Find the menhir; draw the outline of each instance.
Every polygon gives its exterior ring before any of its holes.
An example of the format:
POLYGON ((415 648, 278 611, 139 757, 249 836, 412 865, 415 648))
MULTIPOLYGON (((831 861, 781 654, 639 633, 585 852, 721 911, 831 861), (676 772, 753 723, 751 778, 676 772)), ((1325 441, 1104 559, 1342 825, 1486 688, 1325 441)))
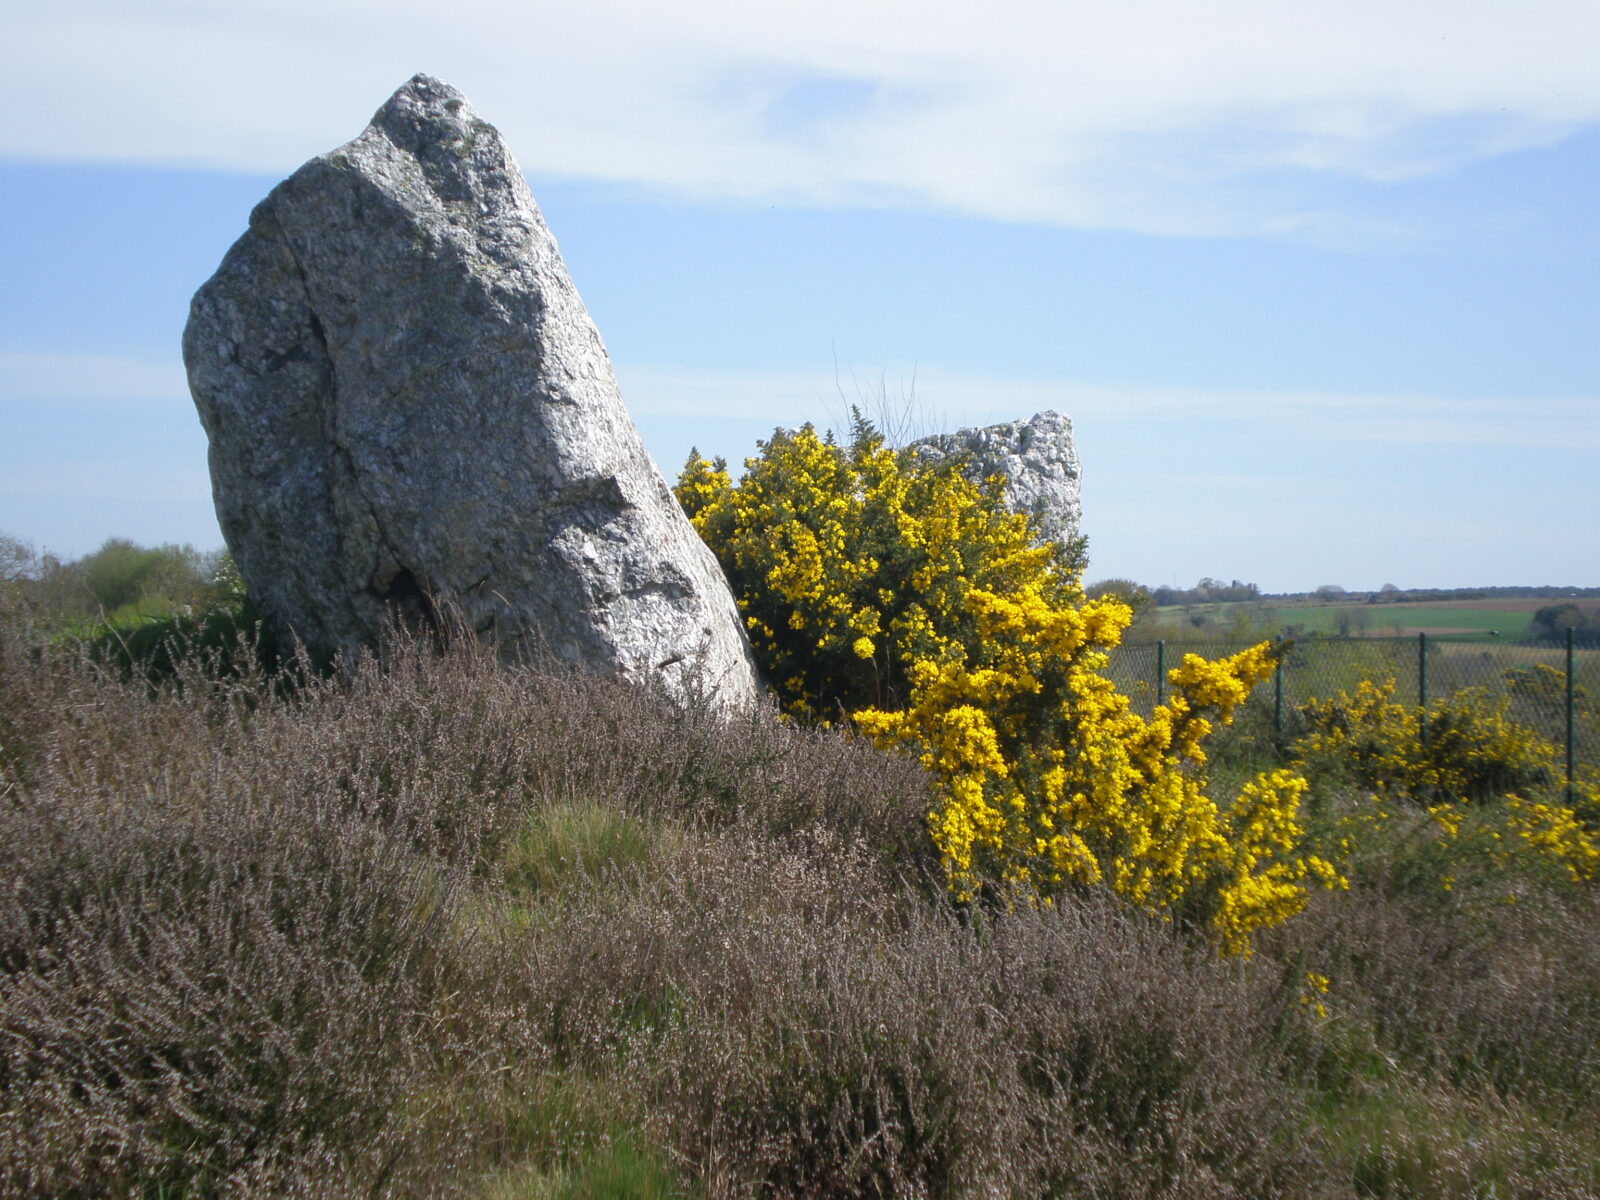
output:
POLYGON ((694 532, 645 449, 620 399, 607 354, 516 164, 498 133, 449 86, 420 74, 395 93, 356 140, 306 164, 264 198, 214 276, 195 295, 183 342, 190 386, 209 440, 214 499, 222 530, 249 590, 279 633, 297 637, 319 658, 372 645, 393 610, 417 620, 446 603, 506 655, 532 649, 628 680, 658 681, 679 698, 705 697, 722 706, 753 703, 760 688, 733 598, 712 555, 694 532))
POLYGON ((910 444, 920 460, 934 464, 954 457, 967 477, 977 484, 995 473, 1004 476, 1006 502, 1012 510, 1030 515, 1041 537, 1065 546, 1078 537, 1081 519, 1080 494, 1080 467, 1069 417, 1047 410, 1028 419, 928 436, 910 444))

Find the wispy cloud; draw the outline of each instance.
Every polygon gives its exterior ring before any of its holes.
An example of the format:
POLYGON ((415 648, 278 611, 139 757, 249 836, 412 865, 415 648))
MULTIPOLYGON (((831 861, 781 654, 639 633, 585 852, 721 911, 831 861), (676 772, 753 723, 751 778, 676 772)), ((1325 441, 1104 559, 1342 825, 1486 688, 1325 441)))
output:
POLYGON ((621 366, 618 372, 630 409, 652 417, 769 419, 773 426, 808 422, 838 426, 853 402, 872 414, 880 408, 938 428, 1006 421, 1052 408, 1099 430, 1149 427, 1157 421, 1168 435, 1185 424, 1225 434, 1232 429, 1252 441, 1412 445, 1436 447, 1500 447, 1522 449, 1600 447, 1600 397, 1554 397, 1530 395, 1490 399, 1419 395, 1121 386, 1078 381, 971 375, 924 369, 866 378, 821 373, 747 372, 621 366))
MULTIPOLYGON (((1186 584, 1203 574, 1240 574, 1271 588, 1309 587, 1333 578, 1350 586, 1590 579, 1596 566, 1586 544, 1548 516, 1549 511, 1583 512, 1594 506, 1593 474, 1583 469, 1600 447, 1600 397, 1451 398, 1436 396, 1111 386, 1082 381, 961 374, 926 368, 877 374, 727 371, 621 363, 617 370, 625 399, 665 466, 680 462, 690 440, 737 461, 775 425, 839 425, 852 401, 872 412, 879 401, 932 429, 1013 419, 1050 407, 1074 417, 1085 473, 1085 523, 1091 537, 1096 573, 1186 584), (1424 477, 1406 470, 1416 452, 1449 461, 1454 469, 1424 477)), ((42 539, 63 552, 82 553, 110 533, 216 544, 204 471, 204 439, 185 399, 182 370, 176 360, 0 352, 0 418, 14 416, 24 437, 0 445, 0 526, 42 539), (105 419, 88 427, 32 428, 59 403, 102 406, 105 419)))
POLYGON ((1344 0, 1105 3, 1017 0, 989 3, 827 0, 789 7, 714 0, 669 5, 610 0, 461 0, 446 21, 424 0, 242 0, 198 6, 185 0, 60 0, 6 8, 0 33, 10 51, 0 99, 17 119, 0 128, 0 156, 192 163, 280 172, 354 134, 369 111, 410 73, 424 68, 459 85, 506 133, 527 170, 636 184, 695 197, 806 204, 912 204, 1091 228, 1326 236, 1329 182, 1379 183, 1445 171, 1506 151, 1550 144, 1600 118, 1599 7, 1588 0, 1344 0))
MULTIPOLYGON (((1445 447, 1600 448, 1600 397, 1518 396, 1488 399, 1421 395, 1109 385, 1083 381, 974 375, 917 367, 869 375, 858 372, 750 371, 622 363, 615 367, 626 405, 639 417, 758 421, 770 428, 810 423, 841 428, 854 404, 871 416, 936 429, 1011 420, 1050 408, 1101 429, 1162 423, 1163 429, 1187 423, 1217 430, 1236 428, 1279 440, 1445 447)), ((31 404, 60 401, 108 403, 187 401, 188 390, 181 362, 120 355, 0 352, 0 404, 31 404)))

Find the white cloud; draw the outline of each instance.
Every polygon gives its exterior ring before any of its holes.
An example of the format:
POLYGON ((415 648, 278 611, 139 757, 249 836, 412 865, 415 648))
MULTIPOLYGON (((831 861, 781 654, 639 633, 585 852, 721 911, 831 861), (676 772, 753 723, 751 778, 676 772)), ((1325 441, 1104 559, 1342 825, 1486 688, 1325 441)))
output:
POLYGON ((12 118, 0 131, 0 155, 199 164, 281 172, 355 134, 371 110, 410 73, 423 68, 458 85, 506 134, 526 170, 655 186, 693 196, 809 204, 920 203, 1004 218, 1160 231, 1253 233, 1315 229, 1329 219, 1311 199, 1326 179, 1391 180, 1444 170, 1507 150, 1548 144, 1600 117, 1600 78, 1591 61, 1600 37, 1600 7, 1587 0, 1234 0, 1119 3, 1006 0, 985 3, 825 0, 782 6, 723 0, 664 3, 611 0, 462 0, 447 11, 422 0, 140 0, 63 0, 7 7, 0 34, 10 53, 0 96, 12 118))

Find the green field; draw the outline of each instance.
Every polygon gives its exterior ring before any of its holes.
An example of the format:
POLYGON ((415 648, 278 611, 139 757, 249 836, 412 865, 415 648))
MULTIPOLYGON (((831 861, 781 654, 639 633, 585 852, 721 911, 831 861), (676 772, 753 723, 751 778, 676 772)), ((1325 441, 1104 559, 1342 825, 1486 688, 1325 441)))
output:
POLYGON ((1445 631, 1489 634, 1517 638, 1526 637, 1532 615, 1528 612, 1474 607, 1420 605, 1362 605, 1293 608, 1288 610, 1290 623, 1304 622, 1307 631, 1338 632, 1341 614, 1346 614, 1354 633, 1376 634, 1445 631))
POLYGON ((1499 603, 1477 601, 1451 605, 1417 604, 1326 604, 1315 602, 1242 602, 1162 607, 1148 621, 1163 632, 1225 630, 1242 625, 1263 633, 1279 632, 1294 628, 1306 633, 1374 637, 1413 635, 1424 631, 1442 636, 1496 636, 1518 640, 1527 637, 1533 609, 1525 600, 1509 600, 1499 603))

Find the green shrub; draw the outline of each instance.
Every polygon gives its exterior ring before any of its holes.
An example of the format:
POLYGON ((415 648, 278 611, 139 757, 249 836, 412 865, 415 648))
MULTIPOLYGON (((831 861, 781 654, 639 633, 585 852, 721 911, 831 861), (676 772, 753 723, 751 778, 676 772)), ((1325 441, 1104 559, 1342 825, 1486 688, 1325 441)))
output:
POLYGON ((103 612, 113 617, 119 612, 142 601, 160 600, 172 608, 182 608, 204 603, 214 598, 215 563, 189 545, 169 544, 145 548, 125 538, 111 538, 95 551, 79 560, 77 567, 91 596, 103 612))
POLYGON ((1353 784, 1411 804, 1470 802, 1545 791, 1559 778, 1559 750, 1535 731, 1508 719, 1509 698, 1495 698, 1481 688, 1461 688, 1426 709, 1394 702, 1395 684, 1392 678, 1382 685, 1364 681, 1351 693, 1341 692, 1329 701, 1311 700, 1299 710, 1306 731, 1296 746, 1301 762, 1340 771, 1353 784))

